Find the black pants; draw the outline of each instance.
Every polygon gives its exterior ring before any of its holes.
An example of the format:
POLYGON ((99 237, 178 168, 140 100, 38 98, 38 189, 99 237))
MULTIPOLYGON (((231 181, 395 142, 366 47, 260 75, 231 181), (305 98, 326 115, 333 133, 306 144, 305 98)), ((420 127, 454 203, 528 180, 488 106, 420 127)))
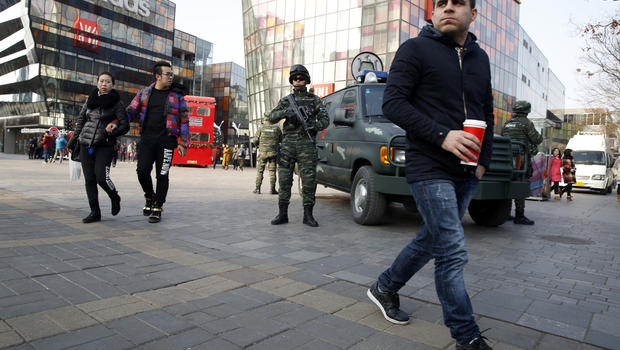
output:
POLYGON ((115 187, 110 178, 110 166, 114 151, 112 146, 95 147, 94 152, 90 155, 86 146, 81 145, 80 154, 81 165, 85 181, 85 186, 89 204, 91 211, 100 211, 98 199, 98 185, 107 193, 110 198, 116 198, 118 195, 115 187))
POLYGON ((558 195, 559 193, 559 181, 554 181, 552 186, 551 189, 552 190, 554 191, 554 194, 558 195))
POLYGON ((571 196, 572 186, 574 184, 570 183, 567 183, 562 189, 562 193, 566 193, 568 195, 566 196, 571 196))
POLYGON ((137 148, 138 157, 137 158, 137 173, 138 179, 146 197, 154 199, 154 205, 158 206, 162 206, 165 202, 169 186, 169 172, 172 162, 173 154, 177 144, 176 138, 169 136, 161 136, 159 137, 142 137, 138 143, 137 148), (151 174, 153 163, 155 163, 156 175, 156 188, 154 192, 151 174))

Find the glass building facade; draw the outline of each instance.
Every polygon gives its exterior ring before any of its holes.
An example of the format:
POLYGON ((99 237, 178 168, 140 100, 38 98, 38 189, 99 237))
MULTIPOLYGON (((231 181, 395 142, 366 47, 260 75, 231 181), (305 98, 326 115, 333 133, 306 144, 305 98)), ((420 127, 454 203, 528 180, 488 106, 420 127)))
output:
MULTIPOLYGON (((210 43, 174 29, 176 4, 167 0, 141 0, 132 2, 117 0, 3 0, 0 5, 0 134, 2 144, 1 151, 12 153, 22 153, 29 134, 20 133, 22 128, 47 128, 53 126, 60 128, 71 125, 70 121, 75 119, 83 103, 96 83, 96 77, 99 72, 110 71, 115 77, 117 89, 125 103, 129 103, 139 89, 153 82, 151 70, 155 62, 161 60, 172 62, 179 80, 187 85, 190 93, 196 91, 194 82, 203 82, 202 75, 196 78, 194 64, 199 61, 204 67, 212 56, 210 43)), ((136 133, 135 127, 130 133, 136 133)))
POLYGON ((248 101, 246 83, 245 69, 236 63, 229 62, 207 65, 205 70, 206 92, 207 96, 215 97, 216 103, 214 121, 221 129, 223 138, 222 142, 231 144, 236 143, 249 143, 248 124, 248 101))
MULTIPOLYGON (((291 64, 303 63, 310 72, 313 84, 334 84, 334 89, 338 90, 353 82, 350 68, 352 59, 361 51, 371 51, 379 55, 388 71, 397 48, 406 40, 416 36, 429 18, 433 1, 414 0, 242 0, 249 101, 250 131, 256 132, 262 113, 275 107, 281 97, 291 92, 288 77, 291 64)), ((480 41, 480 45, 490 56, 495 101, 496 133, 510 116, 510 111, 517 92, 517 82, 519 22, 519 4, 514 0, 481 0, 476 2, 480 14, 472 29, 480 41)))

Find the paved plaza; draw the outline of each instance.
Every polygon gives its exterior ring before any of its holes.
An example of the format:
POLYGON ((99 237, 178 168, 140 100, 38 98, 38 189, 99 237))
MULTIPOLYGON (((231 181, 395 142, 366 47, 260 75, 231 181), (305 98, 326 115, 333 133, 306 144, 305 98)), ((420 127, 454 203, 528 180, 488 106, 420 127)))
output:
MULTIPOLYGON (((400 291, 402 308, 413 316, 408 326, 390 325, 365 296, 366 289, 414 236, 422 219, 399 205, 390 206, 386 224, 379 226, 358 226, 351 218, 348 195, 319 187, 315 215, 321 226, 315 229, 302 224, 302 202, 295 188, 287 225, 275 226, 268 224, 277 211, 277 195, 253 195, 255 169, 233 170, 176 167, 171 170, 170 190, 161 224, 149 224, 141 212, 143 200, 133 163, 120 163, 110 174, 123 199, 120 215, 111 217, 108 197, 100 190, 103 221, 86 225, 80 221, 89 213, 83 181, 68 181, 68 163, 47 165, 19 156, 0 154, 0 348, 19 349, 318 349, 454 349, 455 345, 443 323, 433 281, 433 263, 429 263, 400 291)), ((526 202, 526 215, 537 222, 534 227, 519 226, 509 222, 495 229, 476 226, 467 214, 464 220, 469 257, 464 275, 478 321, 494 349, 620 349, 620 204, 614 195, 576 193, 573 201, 526 202)))

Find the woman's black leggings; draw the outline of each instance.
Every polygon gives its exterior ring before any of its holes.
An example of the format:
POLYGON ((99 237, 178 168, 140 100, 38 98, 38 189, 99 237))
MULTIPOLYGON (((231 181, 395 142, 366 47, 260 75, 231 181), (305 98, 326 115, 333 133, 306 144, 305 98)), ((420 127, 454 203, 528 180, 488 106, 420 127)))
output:
POLYGON ((88 147, 81 145, 80 154, 80 159, 85 181, 85 186, 89 204, 91 211, 100 211, 98 199, 98 193, 97 184, 107 193, 110 198, 114 198, 118 196, 116 189, 110 178, 110 166, 114 154, 114 150, 112 146, 105 146, 95 147, 93 153, 89 154, 88 147))
POLYGON ((552 190, 554 191, 554 194, 558 195, 559 193, 559 181, 554 181, 552 186, 551 189, 552 190))

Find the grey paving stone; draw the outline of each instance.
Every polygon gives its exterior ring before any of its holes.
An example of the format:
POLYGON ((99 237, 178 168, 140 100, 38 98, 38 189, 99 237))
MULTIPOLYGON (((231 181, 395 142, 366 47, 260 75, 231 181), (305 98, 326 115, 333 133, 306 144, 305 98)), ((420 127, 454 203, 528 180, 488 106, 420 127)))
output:
POLYGON ((558 305, 547 302, 539 301, 534 301, 527 309, 527 314, 540 316, 550 320, 556 320, 561 322, 579 327, 587 327, 592 319, 592 313, 574 306, 570 308, 564 305, 558 305))
POLYGON ((274 319, 280 323, 289 325, 292 327, 296 327, 311 320, 315 319, 326 314, 316 310, 302 306, 294 310, 278 315, 274 319))
POLYGON ((105 325, 133 343, 137 345, 156 340, 167 336, 167 334, 160 330, 155 328, 136 317, 128 317, 108 323, 105 325))
POLYGON ((353 350, 381 350, 385 349, 396 350, 408 350, 412 349, 421 350, 429 350, 436 349, 423 344, 417 343, 411 341, 394 335, 383 333, 376 333, 361 341, 348 349, 353 350))
POLYGON ((191 350, 237 350, 242 348, 229 342, 223 339, 215 338, 196 346, 192 346, 191 350))
POLYGON ((288 330, 267 339, 249 347, 248 350, 281 350, 296 349, 305 344, 310 342, 314 340, 314 338, 310 336, 300 332, 293 330, 288 330))
POLYGON ((182 319, 191 323, 199 326, 206 323, 219 319, 216 317, 200 311, 197 311, 181 316, 181 320, 182 319))
POLYGON ((484 317, 477 320, 478 325, 481 330, 490 329, 484 335, 493 339, 501 341, 503 343, 513 345, 525 349, 533 349, 543 336, 541 332, 524 327, 517 326, 513 324, 491 319, 484 317))
POLYGON ((540 350, 575 350, 580 349, 580 343, 575 341, 560 337, 549 334, 545 334, 540 342, 535 349, 540 350))
POLYGON ((333 282, 335 278, 328 276, 324 274, 308 270, 301 270, 291 273, 287 274, 283 277, 285 277, 301 282, 316 286, 321 286, 333 282))
POLYGON ((589 330, 587 335, 585 341, 591 344, 601 347, 612 349, 618 348, 620 345, 620 336, 618 333, 610 334, 606 332, 602 332, 598 330, 593 327, 589 330))
POLYGON ((0 271, 0 281, 5 281, 18 279, 22 279, 26 277, 26 275, 19 271, 11 267, 7 267, 5 268, 1 268, 0 271))
POLYGON ((305 262, 315 260, 329 256, 330 255, 323 252, 315 252, 304 250, 300 250, 291 253, 285 254, 282 256, 292 259, 305 262))
POLYGON ((528 314, 526 313, 520 317, 517 323, 521 325, 533 328, 542 331, 558 335, 577 340, 582 341, 586 333, 586 327, 579 327, 571 324, 565 323, 540 316, 528 314))
POLYGON ((210 332, 210 333, 218 335, 225 332, 240 328, 240 326, 236 323, 227 318, 222 318, 202 324, 200 327, 210 332))
POLYGON ((347 348, 357 343, 361 340, 368 337, 377 331, 370 328, 359 324, 330 315, 325 315, 297 327, 297 330, 311 335, 341 347, 347 348))
POLYGON ((130 349, 134 347, 131 343, 121 337, 121 336, 115 335, 110 337, 99 339, 89 343, 79 345, 68 349, 75 350, 79 349, 82 350, 98 350, 113 349, 117 350, 130 349))
POLYGON ((89 327, 43 339, 38 340, 32 343, 38 350, 57 350, 64 349, 92 342, 104 338, 114 336, 114 333, 102 325, 97 325, 95 326, 89 327))
POLYGON ((156 278, 164 280, 174 285, 187 282, 208 276, 210 274, 190 267, 179 267, 169 270, 167 270, 151 273, 147 275, 150 278, 156 278))
POLYGON ((169 337, 150 343, 144 345, 144 349, 153 350, 187 349, 194 348, 194 346, 202 344, 214 338, 214 336, 205 330, 198 328, 194 328, 170 337, 169 337))
POLYGON ((165 312, 161 310, 154 310, 135 315, 135 317, 164 332, 169 335, 178 333, 184 330, 194 327, 191 323, 185 320, 176 317, 165 312))
POLYGON ((304 345, 298 348, 298 350, 314 350, 318 349, 325 350, 337 350, 341 349, 341 348, 329 343, 324 341, 320 339, 316 339, 312 341, 312 342, 304 344, 304 345))
POLYGON ((211 307, 223 304, 218 300, 213 297, 209 297, 195 300, 189 302, 172 305, 164 308, 165 311, 171 314, 176 315, 184 315, 188 314, 211 307))
POLYGON ((222 303, 231 305, 238 309, 245 310, 254 308, 279 301, 282 298, 248 287, 243 287, 235 290, 211 296, 216 300, 222 303))
POLYGON ((241 347, 246 348, 251 345, 259 342, 269 337, 271 335, 260 332, 259 330, 247 328, 242 327, 225 332, 219 335, 218 336, 223 338, 241 347))
POLYGON ((202 311, 210 315, 222 318, 223 317, 227 317, 244 312, 244 310, 230 304, 221 304, 216 306, 215 306, 204 309, 202 311))
POLYGON ((6 306, 0 305, 0 319, 6 319, 52 309, 68 305, 69 303, 48 292, 37 292, 28 294, 9 297, 0 299, 0 303, 6 299, 20 298, 12 304, 6 306), (34 300, 30 300, 29 295, 32 294, 36 294, 41 297, 34 300))

